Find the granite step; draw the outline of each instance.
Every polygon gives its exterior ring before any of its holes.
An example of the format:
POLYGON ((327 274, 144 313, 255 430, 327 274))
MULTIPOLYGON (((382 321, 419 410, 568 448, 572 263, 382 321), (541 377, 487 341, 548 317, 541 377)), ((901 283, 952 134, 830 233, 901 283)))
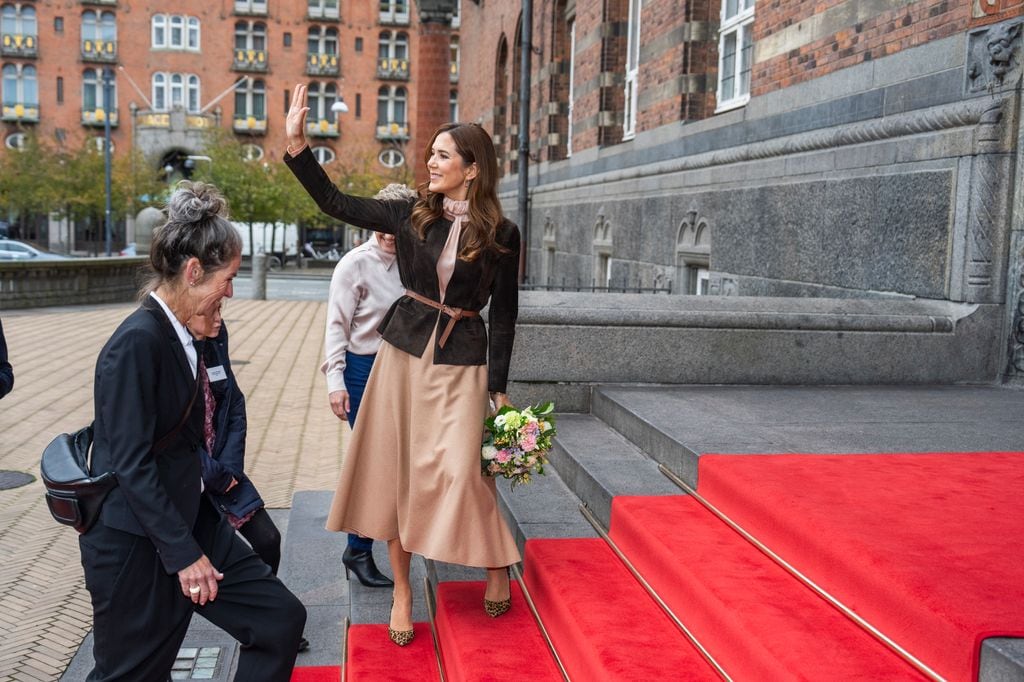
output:
POLYGON ((584 503, 607 529, 610 522, 612 498, 618 495, 677 495, 682 492, 659 471, 657 463, 619 433, 593 415, 564 414, 557 417, 557 433, 549 460, 571 492, 584 503))

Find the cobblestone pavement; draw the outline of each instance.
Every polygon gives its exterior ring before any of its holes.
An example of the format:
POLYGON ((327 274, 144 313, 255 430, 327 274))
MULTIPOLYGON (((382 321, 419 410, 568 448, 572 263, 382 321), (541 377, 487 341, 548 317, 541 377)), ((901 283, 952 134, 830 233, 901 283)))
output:
MULTIPOLYGON (((77 429, 91 421, 94 364, 99 350, 120 321, 132 311, 133 304, 4 312, 2 318, 16 379, 15 390, 0 402, 0 469, 31 473, 37 480, 23 487, 0 491, 0 682, 59 679, 91 626, 91 609, 82 574, 76 532, 51 520, 43 496, 37 468, 43 447, 58 433, 77 429)), ((230 332, 233 367, 248 404, 247 470, 270 508, 289 507, 294 491, 334 488, 349 429, 329 411, 323 377, 320 371, 326 305, 316 302, 235 300, 225 302, 224 315, 230 332)))

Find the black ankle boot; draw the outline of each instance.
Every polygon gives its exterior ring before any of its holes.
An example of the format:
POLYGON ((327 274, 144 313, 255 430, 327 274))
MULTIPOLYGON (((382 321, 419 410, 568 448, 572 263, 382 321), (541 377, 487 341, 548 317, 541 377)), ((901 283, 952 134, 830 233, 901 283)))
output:
POLYGON ((372 551, 354 549, 349 545, 345 550, 343 556, 343 563, 346 569, 346 579, 350 571, 355 574, 361 584, 368 587, 392 587, 394 582, 380 572, 374 562, 372 551))

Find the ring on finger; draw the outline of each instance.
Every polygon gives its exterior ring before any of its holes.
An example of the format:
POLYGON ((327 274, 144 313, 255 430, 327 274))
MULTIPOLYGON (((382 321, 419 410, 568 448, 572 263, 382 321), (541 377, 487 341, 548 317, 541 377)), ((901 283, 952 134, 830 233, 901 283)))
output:
POLYGON ((193 585, 189 587, 189 593, 193 595, 198 595, 201 591, 201 587, 198 585, 193 585))

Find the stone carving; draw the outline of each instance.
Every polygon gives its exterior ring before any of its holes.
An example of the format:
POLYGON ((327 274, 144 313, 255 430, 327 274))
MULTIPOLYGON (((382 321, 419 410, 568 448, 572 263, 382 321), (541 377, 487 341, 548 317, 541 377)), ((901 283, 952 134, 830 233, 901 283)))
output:
POLYGON ((545 213, 545 217, 543 229, 543 241, 546 246, 555 246, 557 242, 557 227, 551 217, 550 211, 545 213))
POLYGON ((967 242, 965 246, 964 299, 971 302, 996 302, 1005 281, 1000 273, 1005 266, 1001 256, 996 264, 997 244, 1003 242, 1009 206, 1005 198, 1009 196, 1007 159, 1000 153, 1001 124, 1003 117, 1002 101, 991 102, 979 121, 976 136, 978 154, 974 158, 970 184, 970 198, 967 229, 967 242))
POLYGON ((972 93, 997 90, 1006 87, 1016 87, 1021 77, 1021 62, 1019 54, 1020 49, 1022 23, 1018 21, 990 26, 970 33, 968 39, 967 92, 972 93))
POLYGON ((936 131, 976 125, 990 108, 1000 106, 1007 100, 1003 97, 994 102, 984 98, 977 98, 920 111, 915 111, 808 133, 803 133, 711 152, 707 152, 605 173, 601 175, 563 181, 546 186, 546 191, 558 191, 593 185, 599 183, 624 181, 703 168, 865 143, 936 131))
POLYGON ((685 255, 690 254, 708 256, 710 249, 710 229, 707 219, 700 215, 696 203, 692 203, 685 217, 681 222, 677 233, 676 248, 677 254, 685 255))
POLYGON ((607 247, 612 247, 612 226, 605 216, 605 210, 603 206, 598 209, 597 219, 595 223, 593 244, 596 248, 598 246, 607 247))

